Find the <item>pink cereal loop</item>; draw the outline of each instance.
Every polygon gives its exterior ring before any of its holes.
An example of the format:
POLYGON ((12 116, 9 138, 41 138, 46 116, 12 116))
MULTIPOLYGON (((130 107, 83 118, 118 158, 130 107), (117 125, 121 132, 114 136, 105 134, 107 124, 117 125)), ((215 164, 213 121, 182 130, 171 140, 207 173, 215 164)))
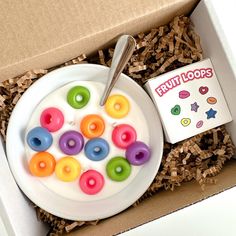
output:
POLYGON ((99 171, 93 170, 89 170, 85 172, 81 175, 79 182, 79 185, 82 191, 85 193, 89 195, 93 195, 96 194, 101 191, 104 185, 104 179, 103 175, 98 172, 99 171))
POLYGON ((121 124, 117 126, 116 126, 113 131, 112 134, 112 140, 115 145, 116 146, 122 149, 126 149, 129 145, 136 141, 137 135, 135 129, 131 126, 127 124, 121 124))
POLYGON ((53 107, 48 107, 50 108, 46 108, 41 114, 40 119, 40 123, 42 127, 46 128, 49 132, 53 132, 57 131, 63 126, 64 122, 64 116, 62 112, 57 108, 53 107))

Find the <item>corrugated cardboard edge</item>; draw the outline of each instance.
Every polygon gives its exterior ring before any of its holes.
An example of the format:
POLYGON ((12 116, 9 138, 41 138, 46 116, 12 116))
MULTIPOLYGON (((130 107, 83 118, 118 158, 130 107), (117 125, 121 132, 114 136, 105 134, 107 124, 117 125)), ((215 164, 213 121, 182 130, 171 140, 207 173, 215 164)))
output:
POLYGON ((19 75, 29 70, 36 68, 49 68, 62 63, 71 59, 83 53, 90 54, 95 52, 99 48, 105 48, 110 44, 114 42, 114 38, 118 36, 121 32, 126 33, 135 34, 166 23, 172 18, 176 15, 187 14, 195 7, 199 0, 181 0, 168 5, 160 6, 160 8, 155 8, 155 11, 147 13, 135 19, 131 19, 127 22, 94 34, 85 36, 84 38, 72 42, 53 49, 18 62, 4 67, 0 69, 0 81, 2 81, 19 75), (104 42, 110 42, 105 44, 104 42))
POLYGON ((136 227, 164 216, 210 197, 226 190, 236 185, 235 181, 236 177, 236 162, 233 160, 228 162, 225 166, 223 171, 216 177, 218 181, 216 185, 209 185, 203 192, 200 187, 197 183, 188 182, 184 184, 173 192, 167 191, 161 191, 154 196, 144 201, 137 207, 132 207, 114 217, 112 217, 100 222, 98 226, 94 225, 84 227, 77 231, 72 232, 67 236, 74 236, 81 235, 79 236, 92 235, 100 236, 115 235, 124 232, 136 227))

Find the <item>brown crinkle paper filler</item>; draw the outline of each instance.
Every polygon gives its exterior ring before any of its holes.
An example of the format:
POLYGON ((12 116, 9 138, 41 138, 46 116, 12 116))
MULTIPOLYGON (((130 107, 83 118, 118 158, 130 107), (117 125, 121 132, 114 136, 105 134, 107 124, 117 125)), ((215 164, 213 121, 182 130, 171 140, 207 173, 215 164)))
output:
POLYGON ((167 143, 164 146, 164 152, 162 162, 158 173, 150 187, 146 192, 135 204, 136 206, 141 201, 157 192, 159 189, 163 188, 167 190, 169 189, 173 191, 176 186, 180 186, 180 183, 188 181, 195 180, 199 183, 202 189, 204 190, 206 184, 211 184, 216 183, 216 179, 211 177, 216 176, 221 170, 225 162, 230 159, 235 153, 235 148, 224 126, 222 126, 197 135, 191 138, 174 145, 167 143))
MULTIPOLYGON (((128 75, 141 85, 143 85, 147 80, 151 78, 180 67, 203 59, 199 36, 194 31, 191 23, 188 17, 180 16, 182 17, 176 17, 167 25, 152 30, 146 34, 142 33, 138 34, 135 38, 137 43, 136 49, 124 71, 128 75)), ((98 50, 99 63, 110 67, 114 49, 112 48, 106 50, 98 50)))
POLYGON ((35 81, 47 73, 47 70, 40 69, 36 69, 26 73, 22 76, 0 82, 0 119, 1 123, 0 124, 0 133, 3 137, 5 140, 6 136, 6 131, 8 122, 12 111, 17 102, 21 96, 34 82, 35 81))
MULTIPOLYGON (((174 145, 165 142, 162 162, 158 173, 150 187, 145 193, 134 205, 135 206, 145 199, 151 196, 161 189, 172 190, 183 182, 194 180, 198 182, 203 190, 207 184, 212 184, 216 183, 215 176, 220 172, 225 162, 230 159, 235 153, 235 148, 226 130, 223 126, 205 132, 174 145)), ((184 16, 175 17, 168 25, 166 25, 152 30, 146 33, 139 33, 135 38, 137 42, 137 46, 135 51, 124 71, 128 75, 141 85, 142 85, 149 79, 153 77, 191 63, 198 61, 202 59, 202 51, 199 36, 194 32, 189 18, 184 16)), ((70 65, 90 62, 110 66, 114 51, 114 47, 104 50, 99 50, 98 55, 87 59, 85 53, 62 65, 46 70, 39 69, 28 72, 22 76, 4 81, 0 85, 0 131, 5 140, 7 126, 11 113, 15 105, 23 93, 38 79, 47 73, 59 67, 70 65)), ((50 228, 48 235, 53 236, 68 232, 76 228, 98 223, 98 221, 91 221, 87 222, 66 220, 55 216, 36 206, 35 207, 38 219, 48 224, 50 228)))

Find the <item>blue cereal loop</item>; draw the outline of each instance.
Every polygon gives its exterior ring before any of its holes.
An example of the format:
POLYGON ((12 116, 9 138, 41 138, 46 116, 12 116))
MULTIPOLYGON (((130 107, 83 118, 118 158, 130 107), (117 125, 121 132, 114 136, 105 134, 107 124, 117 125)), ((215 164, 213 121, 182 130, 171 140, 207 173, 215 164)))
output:
POLYGON ((85 146, 85 155, 86 155, 88 159, 95 161, 99 161, 104 159, 109 153, 109 145, 107 141, 101 138, 95 138, 88 141, 85 146))
POLYGON ((27 143, 32 150, 40 152, 40 151, 44 151, 48 149, 52 144, 53 140, 52 136, 48 130, 44 128, 40 127, 36 127, 34 128, 28 132, 27 137, 26 136, 27 143))

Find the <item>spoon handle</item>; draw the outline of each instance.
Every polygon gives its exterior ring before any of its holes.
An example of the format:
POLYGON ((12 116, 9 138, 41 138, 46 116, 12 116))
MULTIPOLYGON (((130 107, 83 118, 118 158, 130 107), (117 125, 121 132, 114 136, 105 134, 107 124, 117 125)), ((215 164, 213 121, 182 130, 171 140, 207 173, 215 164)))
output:
POLYGON ((100 104, 102 106, 105 104, 108 97, 111 91, 114 86, 120 75, 134 51, 136 44, 135 40, 132 36, 128 35, 123 35, 118 39, 113 56, 112 62, 108 77, 108 81, 107 81, 105 90, 101 99, 100 104))

